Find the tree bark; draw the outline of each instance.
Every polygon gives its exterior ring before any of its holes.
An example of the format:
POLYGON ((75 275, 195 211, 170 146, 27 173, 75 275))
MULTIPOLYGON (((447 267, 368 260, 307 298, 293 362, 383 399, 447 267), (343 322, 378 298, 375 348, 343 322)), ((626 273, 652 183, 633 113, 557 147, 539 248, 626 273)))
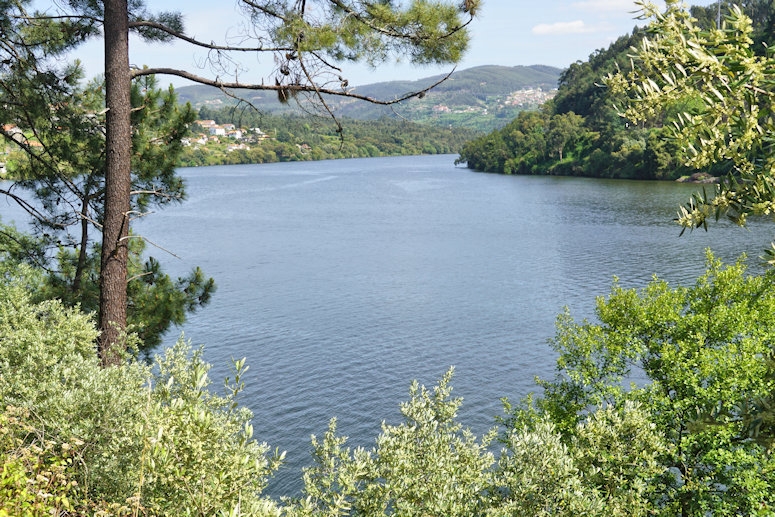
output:
POLYGON ((82 203, 80 213, 81 218, 80 222, 81 226, 81 237, 79 246, 78 255, 72 286, 72 291, 75 296, 80 297, 85 269, 88 257, 89 231, 89 213, 90 193, 88 193, 89 185, 87 185, 87 190, 84 195, 81 202, 82 203))
POLYGON ((120 363, 126 344, 125 339, 127 304, 127 278, 129 219, 131 191, 131 103, 130 99, 131 81, 128 40, 128 13, 127 0, 104 0, 105 73, 107 114, 106 130, 105 200, 101 259, 99 316, 100 336, 98 342, 98 353, 104 367, 120 363))

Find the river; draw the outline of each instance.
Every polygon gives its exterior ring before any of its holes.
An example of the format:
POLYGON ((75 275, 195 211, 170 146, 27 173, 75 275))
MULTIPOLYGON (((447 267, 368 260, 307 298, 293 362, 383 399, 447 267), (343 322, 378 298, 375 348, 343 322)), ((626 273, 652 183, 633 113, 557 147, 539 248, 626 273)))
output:
POLYGON ((183 273, 198 265, 219 284, 212 303, 193 315, 184 327, 171 333, 167 342, 173 342, 182 330, 195 345, 203 344, 215 380, 227 375, 231 358, 246 357, 250 367, 242 400, 254 413, 255 437, 287 452, 287 464, 270 483, 269 494, 292 494, 299 488, 301 467, 311 463, 309 434, 322 435, 331 416, 338 419, 340 432, 350 437, 350 445, 372 445, 383 421, 400 422, 399 403, 405 399, 412 378, 430 386, 451 366, 455 366, 454 394, 463 398, 460 420, 480 436, 501 412, 501 396, 516 400, 535 389, 534 376, 552 377, 555 357, 549 345, 556 315, 567 305, 576 317, 593 317, 594 297, 608 292, 615 275, 624 286, 642 287, 656 274, 673 283, 691 283, 704 269, 705 248, 710 247, 724 260, 733 260, 743 251, 750 252, 753 269, 772 235, 764 223, 745 230, 723 222, 679 237, 680 230, 673 221, 677 208, 699 185, 536 176, 530 177, 481 174, 455 165, 453 155, 191 168, 179 171, 186 180, 189 200, 139 221, 134 230, 177 256, 149 247, 170 272, 183 273))

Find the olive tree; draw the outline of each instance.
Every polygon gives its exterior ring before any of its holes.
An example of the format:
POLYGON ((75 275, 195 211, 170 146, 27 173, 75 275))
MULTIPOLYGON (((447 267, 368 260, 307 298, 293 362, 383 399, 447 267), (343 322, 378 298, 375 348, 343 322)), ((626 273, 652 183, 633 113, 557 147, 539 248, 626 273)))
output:
POLYGON ((684 149, 687 162, 699 170, 724 160, 733 164, 733 173, 719 183, 712 197, 704 193, 693 196, 690 202, 679 210, 678 222, 686 228, 706 227, 709 219, 725 214, 739 224, 744 224, 748 215, 772 215, 775 208, 775 178, 772 173, 775 164, 773 94, 775 90, 775 55, 771 52, 755 52, 752 22, 739 7, 731 6, 720 25, 710 29, 702 29, 683 4, 677 0, 668 0, 664 12, 649 2, 638 2, 643 19, 649 20, 645 36, 637 48, 632 49, 633 67, 607 77, 606 84, 611 89, 629 96, 629 103, 621 108, 623 117, 635 122, 661 118, 666 111, 675 115, 669 122, 673 139, 684 149))
POLYGON ((193 350, 182 341, 157 358, 154 367, 132 360, 112 368, 102 368, 93 344, 97 333, 92 317, 55 300, 33 301, 30 288, 40 281, 38 272, 23 265, 12 269, 0 264, 0 462, 0 515, 107 515, 277 515, 276 505, 262 494, 268 478, 283 458, 253 436, 251 412, 237 403, 247 368, 243 359, 235 362, 232 380, 227 379, 221 391, 214 386, 201 350, 193 350))
POLYGON ((431 391, 413 381, 410 390, 410 400, 400 405, 404 421, 397 425, 384 424, 372 450, 346 447, 346 438, 336 434, 336 421, 332 420, 322 440, 313 437, 313 457, 316 463, 304 471, 304 497, 288 507, 289 514, 297 516, 332 516, 336 515, 465 516, 476 515, 485 509, 494 455, 486 449, 493 436, 489 435, 479 440, 457 421, 457 412, 462 401, 451 397, 452 387, 450 383, 452 372, 451 368, 431 391))

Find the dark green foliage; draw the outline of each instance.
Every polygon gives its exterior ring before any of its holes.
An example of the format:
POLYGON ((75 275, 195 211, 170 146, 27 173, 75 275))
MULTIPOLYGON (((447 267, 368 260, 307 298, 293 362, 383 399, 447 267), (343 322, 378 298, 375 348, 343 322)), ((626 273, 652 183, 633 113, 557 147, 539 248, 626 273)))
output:
MULTIPOLYGON (((4 260, 27 263, 47 273, 44 287, 36 295, 60 299, 87 312, 96 311, 99 306, 99 245, 94 244, 102 223, 104 210, 105 135, 104 130, 104 86, 96 80, 83 88, 76 83, 81 74, 76 66, 64 81, 55 74, 40 73, 44 62, 18 63, 0 77, 0 96, 6 101, 0 109, 0 115, 5 122, 17 124, 17 132, 3 134, 6 144, 12 151, 7 160, 16 180, 4 193, 11 196, 31 213, 32 235, 24 235, 11 228, 4 228, 0 237, 0 251, 4 260)), ((155 208, 184 199, 184 184, 175 172, 182 149, 181 141, 195 115, 189 106, 179 106, 172 90, 157 90, 153 76, 135 82, 132 92, 133 155, 132 160, 132 211, 138 216, 155 208)), ((154 258, 143 259, 144 244, 136 237, 131 241, 128 323, 141 339, 142 347, 147 351, 159 344, 163 334, 171 325, 184 323, 186 314, 207 303, 215 285, 198 270, 175 282, 164 273, 154 258)))
POLYGON ((466 140, 471 137, 471 132, 463 129, 445 128, 413 123, 398 119, 385 118, 374 121, 343 119, 342 124, 344 129, 342 134, 330 121, 308 116, 280 116, 260 114, 250 110, 238 111, 233 108, 212 109, 203 107, 199 111, 200 119, 213 119, 218 123, 234 123, 247 128, 258 127, 272 137, 259 143, 247 144, 251 148, 227 152, 224 145, 220 147, 211 144, 205 147, 190 146, 183 150, 179 164, 185 166, 214 165, 249 163, 265 163, 281 161, 299 161, 344 158, 431 154, 453 154, 459 152, 466 140))
MULTIPOLYGON (((600 49, 590 55, 587 61, 573 63, 561 73, 557 95, 542 107, 542 121, 531 133, 544 131, 544 138, 537 140, 523 130, 515 132, 512 124, 467 143, 457 160, 475 170, 512 174, 554 174, 617 178, 674 180, 697 171, 687 166, 684 150, 670 135, 669 126, 679 113, 694 111, 696 99, 688 97, 667 107, 665 111, 638 124, 630 124, 618 113, 628 102, 626 94, 613 92, 603 84, 605 76, 630 68, 633 50, 645 36, 643 30, 635 28, 631 34, 619 38, 606 49, 600 49), (551 138, 545 125, 556 126, 555 117, 561 117, 571 113, 581 116, 581 123, 574 141, 565 153, 548 152, 544 146, 551 138)), ((755 46, 758 52, 764 52, 764 43, 769 43, 775 33, 771 29, 775 23, 775 10, 769 1, 757 0, 745 3, 744 12, 753 17, 755 46)), ((699 18, 699 26, 715 27, 717 8, 715 3, 706 7, 693 7, 691 13, 699 18)), ((731 164, 720 160, 702 171, 716 177, 729 172, 731 164)), ((722 2, 722 18, 728 15, 730 3, 722 2)), ((523 127, 527 118, 520 113, 516 124, 523 127)))
MULTIPOLYGON (((139 268, 133 264, 128 273, 133 274, 134 269, 140 269, 134 280, 128 284, 128 295, 130 302, 128 309, 128 330, 137 334, 143 344, 143 351, 152 350, 160 344, 163 336, 172 325, 181 325, 186 321, 187 315, 193 313, 200 307, 208 304, 215 289, 214 279, 206 277, 201 269, 197 267, 186 277, 180 277, 174 280, 162 270, 159 262, 150 256, 139 268)), ((139 253, 133 256, 140 257, 139 253)))

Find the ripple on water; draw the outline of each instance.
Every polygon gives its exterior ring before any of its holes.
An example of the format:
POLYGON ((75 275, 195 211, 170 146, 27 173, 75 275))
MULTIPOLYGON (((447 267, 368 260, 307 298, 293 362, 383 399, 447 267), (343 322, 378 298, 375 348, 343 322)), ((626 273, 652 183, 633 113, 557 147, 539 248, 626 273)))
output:
POLYGON ((219 283, 213 303, 192 316, 184 329, 194 343, 206 343, 206 357, 214 364, 213 378, 227 375, 229 359, 247 357, 250 368, 242 401, 255 412, 255 436, 289 453, 286 467, 271 482, 269 494, 294 494, 300 487, 300 468, 311 463, 309 434, 324 434, 330 417, 338 417, 340 433, 350 436, 352 445, 372 446, 382 421, 400 422, 399 402, 406 399, 411 379, 431 386, 451 365, 455 365, 454 394, 465 399, 459 418, 481 436, 501 413, 500 396, 516 399, 535 389, 534 376, 552 377, 555 357, 546 341, 553 336, 555 317, 566 304, 577 319, 593 316, 594 296, 607 293, 616 274, 624 286, 643 287, 655 273, 672 282, 691 282, 703 269, 705 246, 717 247, 721 257, 729 261, 745 248, 757 256, 771 238, 759 228, 749 233, 724 225, 680 237, 672 221, 677 206, 688 198, 694 187, 673 184, 544 177, 513 177, 479 174, 452 166, 455 156, 418 157, 186 169, 189 201, 141 221, 142 232, 183 258, 167 263, 174 273, 199 265, 219 283))

